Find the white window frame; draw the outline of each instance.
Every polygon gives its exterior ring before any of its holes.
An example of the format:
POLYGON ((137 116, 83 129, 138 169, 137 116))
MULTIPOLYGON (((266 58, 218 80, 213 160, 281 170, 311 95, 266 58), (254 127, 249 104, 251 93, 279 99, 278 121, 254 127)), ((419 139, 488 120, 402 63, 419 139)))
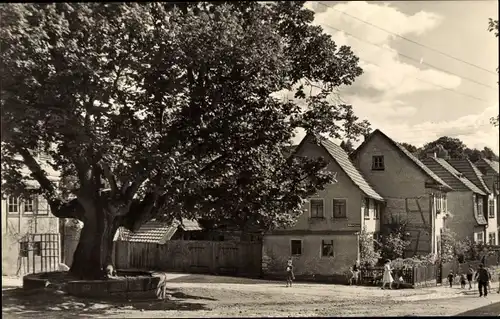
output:
POLYGON ((374 200, 374 218, 375 220, 379 220, 380 219, 381 211, 381 203, 377 201, 374 200))
POLYGON ((320 219, 325 218, 325 202, 324 198, 310 198, 309 201, 309 218, 316 218, 320 219), (322 216, 312 216, 312 201, 317 201, 322 201, 323 209, 322 216))
POLYGON ((320 253, 320 257, 323 258, 334 258, 335 256, 335 244, 333 239, 321 239, 320 253), (324 256, 323 253, 323 244, 326 240, 326 242, 331 242, 332 248, 332 256, 324 256))
POLYGON ((488 216, 490 219, 495 218, 495 200, 493 199, 488 199, 488 216))
POLYGON ((303 252, 303 240, 299 238, 291 238, 289 244, 290 257, 291 256, 302 256, 303 252), (300 243, 300 247, 301 253, 299 254, 293 254, 292 249, 292 242, 295 241, 299 241, 300 243))
POLYGON ((371 218, 370 213, 370 205, 371 199, 368 197, 363 197, 363 218, 367 220, 371 218))
POLYGON ((348 217, 348 199, 346 198, 335 198, 333 199, 332 200, 332 219, 340 219, 338 220, 347 219, 348 217), (335 217, 335 201, 344 201, 345 203, 345 216, 343 217, 335 217))
POLYGON ((9 214, 16 215, 20 213, 20 204, 19 197, 8 196, 7 201, 7 213, 9 214), (15 210, 11 210, 11 207, 15 207, 15 210), (12 203, 11 204, 11 199, 14 202, 12 203))
POLYGON ((33 196, 29 196, 31 197, 25 198, 22 200, 23 208, 23 214, 32 215, 35 213, 35 197, 33 196), (26 209, 30 206, 31 209, 26 209))
POLYGON ((476 233, 476 242, 477 244, 484 243, 484 233, 482 232, 478 232, 480 233, 476 233), (482 238, 481 239, 481 240, 478 239, 482 238))

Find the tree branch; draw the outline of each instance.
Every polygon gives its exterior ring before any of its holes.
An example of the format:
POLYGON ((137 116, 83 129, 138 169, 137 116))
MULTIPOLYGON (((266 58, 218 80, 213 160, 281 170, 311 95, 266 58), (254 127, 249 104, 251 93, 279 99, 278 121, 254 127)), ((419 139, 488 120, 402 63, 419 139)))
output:
POLYGON ((53 182, 48 179, 45 172, 27 149, 23 147, 18 147, 20 146, 16 144, 18 153, 23 157, 24 163, 28 168, 31 172, 32 175, 39 184, 41 189, 49 203, 57 198, 56 193, 56 187, 53 182))
POLYGON ((110 185, 111 190, 112 194, 113 197, 119 194, 119 192, 115 177, 111 171, 111 170, 108 164, 104 162, 101 165, 103 173, 105 177, 110 185))

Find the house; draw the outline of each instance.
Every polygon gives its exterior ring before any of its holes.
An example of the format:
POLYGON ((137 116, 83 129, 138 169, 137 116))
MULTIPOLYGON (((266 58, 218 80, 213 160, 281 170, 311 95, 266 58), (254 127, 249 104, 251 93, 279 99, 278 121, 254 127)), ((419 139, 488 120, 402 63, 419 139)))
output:
POLYGON ((203 230, 200 226, 197 221, 183 219, 181 224, 178 220, 171 223, 154 220, 149 221, 142 225, 136 232, 132 232, 121 226, 117 231, 114 237, 114 241, 120 240, 121 241, 147 243, 164 244, 170 240, 203 240, 203 230))
POLYGON ((394 222, 405 226, 405 234, 411 243, 404 255, 408 257, 413 255, 438 254, 440 250, 441 235, 445 214, 440 212, 446 209, 446 194, 452 188, 402 146, 377 129, 365 138, 364 142, 350 155, 357 167, 373 187, 386 201, 386 205, 382 218, 382 227, 385 228, 394 222))
POLYGON ((296 276, 313 276, 317 278, 323 276, 332 280, 345 281, 345 273, 355 262, 359 257, 359 233, 363 229, 370 233, 377 233, 380 228, 380 213, 383 207, 384 200, 367 182, 350 160, 346 152, 339 146, 324 138, 308 134, 295 149, 293 156, 302 156, 312 158, 322 157, 328 161, 326 169, 335 175, 336 182, 330 184, 309 199, 295 225, 291 228, 274 230, 265 234, 263 240, 263 275, 282 273, 288 258, 293 257, 296 276))
MULTIPOLYGON (((460 236, 460 240, 468 237, 479 243, 483 243, 485 239, 486 229, 488 222, 485 216, 484 202, 488 197, 487 193, 470 181, 464 174, 460 172, 444 159, 437 157, 434 152, 421 161, 449 185, 454 189, 448 193, 448 209, 451 213, 452 217, 446 220, 446 227, 460 236)), ((454 161, 455 164, 463 168, 462 161, 454 161)))
MULTIPOLYGON (((4 275, 18 275, 42 271, 42 267, 47 271, 58 266, 60 253, 60 239, 58 235, 60 231, 60 224, 59 219, 50 213, 50 208, 45 198, 40 195, 26 198, 11 196, 2 192, 1 207, 2 243, 2 271, 4 275)), ((59 174, 46 163, 47 158, 41 155, 34 157, 48 174, 48 178, 55 183, 59 183, 59 174)), ((34 189, 40 187, 35 180, 27 180, 27 186, 34 189)), ((27 177, 31 172, 25 167, 20 172, 27 177)))
MULTIPOLYGON (((494 210, 496 212, 497 222, 497 230, 500 225, 500 195, 500 175, 499 162, 482 158, 474 164, 478 168, 482 175, 482 178, 486 185, 491 191, 490 197, 488 205, 488 214, 492 215, 494 210)), ((500 244, 499 240, 497 235, 497 244, 500 244)), ((490 223, 489 227, 492 227, 490 223)))
POLYGON ((490 182, 490 187, 486 183, 488 179, 485 180, 484 176, 476 166, 468 159, 449 159, 448 161, 455 169, 461 173, 478 188, 486 194, 486 196, 478 197, 483 200, 478 202, 480 208, 478 208, 478 214, 483 215, 487 221, 486 230, 485 229, 487 235, 484 236, 484 242, 491 245, 498 245, 498 228, 497 205, 498 190, 494 191, 494 185, 490 182))

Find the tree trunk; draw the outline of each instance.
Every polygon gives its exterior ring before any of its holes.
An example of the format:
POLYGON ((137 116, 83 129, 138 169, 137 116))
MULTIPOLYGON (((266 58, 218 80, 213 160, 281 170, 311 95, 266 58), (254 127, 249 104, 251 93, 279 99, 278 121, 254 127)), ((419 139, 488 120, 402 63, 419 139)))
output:
POLYGON ((119 225, 118 219, 112 216, 107 209, 98 203, 94 203, 91 209, 87 206, 83 228, 81 232, 79 241, 73 257, 73 262, 69 272, 74 276, 81 279, 101 279, 105 278, 105 269, 107 265, 112 265, 113 239, 115 233, 119 225))

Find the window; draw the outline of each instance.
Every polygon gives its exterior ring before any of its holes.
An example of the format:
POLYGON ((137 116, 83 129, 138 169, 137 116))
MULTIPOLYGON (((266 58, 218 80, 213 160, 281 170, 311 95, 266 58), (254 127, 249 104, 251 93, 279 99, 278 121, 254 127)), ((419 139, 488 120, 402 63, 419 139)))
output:
POLYGON ((310 210, 311 218, 324 218, 324 206, 323 199, 311 199, 310 202, 310 210))
POLYGON ((324 257, 334 257, 333 242, 333 240, 322 240, 322 247, 321 256, 324 257))
POLYGON ((365 219, 369 219, 370 218, 370 214, 369 210, 370 206, 370 200, 369 198, 365 198, 364 201, 364 215, 365 219))
POLYGON ((436 208, 436 212, 437 214, 441 213, 443 207, 442 206, 442 196, 439 194, 435 196, 436 208))
POLYGON ((24 213, 32 214, 34 211, 34 202, 33 197, 30 197, 23 200, 24 204, 24 213))
POLYGON ((448 212, 447 207, 447 196, 445 193, 443 196, 443 212, 446 213, 448 212))
POLYGON ((489 201, 489 218, 495 218, 495 208, 494 201, 495 200, 491 199, 489 201))
POLYGON ((477 207, 478 215, 484 215, 483 206, 483 198, 481 197, 477 197, 477 207))
POLYGON ((10 213, 19 213, 19 199, 16 197, 9 196, 8 199, 8 203, 7 212, 10 213))
POLYGON ((384 156, 372 156, 372 170, 383 170, 385 169, 384 162, 384 156))
POLYGON ((488 241, 489 245, 496 245, 496 233, 492 232, 493 233, 489 233, 489 239, 488 241))
POLYGON ((348 202, 344 199, 334 199, 333 202, 333 217, 336 218, 347 218, 346 209, 346 204, 348 202))
POLYGON ((476 233, 476 243, 478 243, 479 244, 484 242, 484 237, 482 232, 480 233, 476 233))
POLYGON ((291 240, 290 244, 291 246, 291 255, 301 255, 302 253, 302 241, 300 240, 291 240))
POLYGON ((375 205, 375 219, 380 219, 380 212, 381 206, 380 208, 380 203, 376 202, 375 205))

